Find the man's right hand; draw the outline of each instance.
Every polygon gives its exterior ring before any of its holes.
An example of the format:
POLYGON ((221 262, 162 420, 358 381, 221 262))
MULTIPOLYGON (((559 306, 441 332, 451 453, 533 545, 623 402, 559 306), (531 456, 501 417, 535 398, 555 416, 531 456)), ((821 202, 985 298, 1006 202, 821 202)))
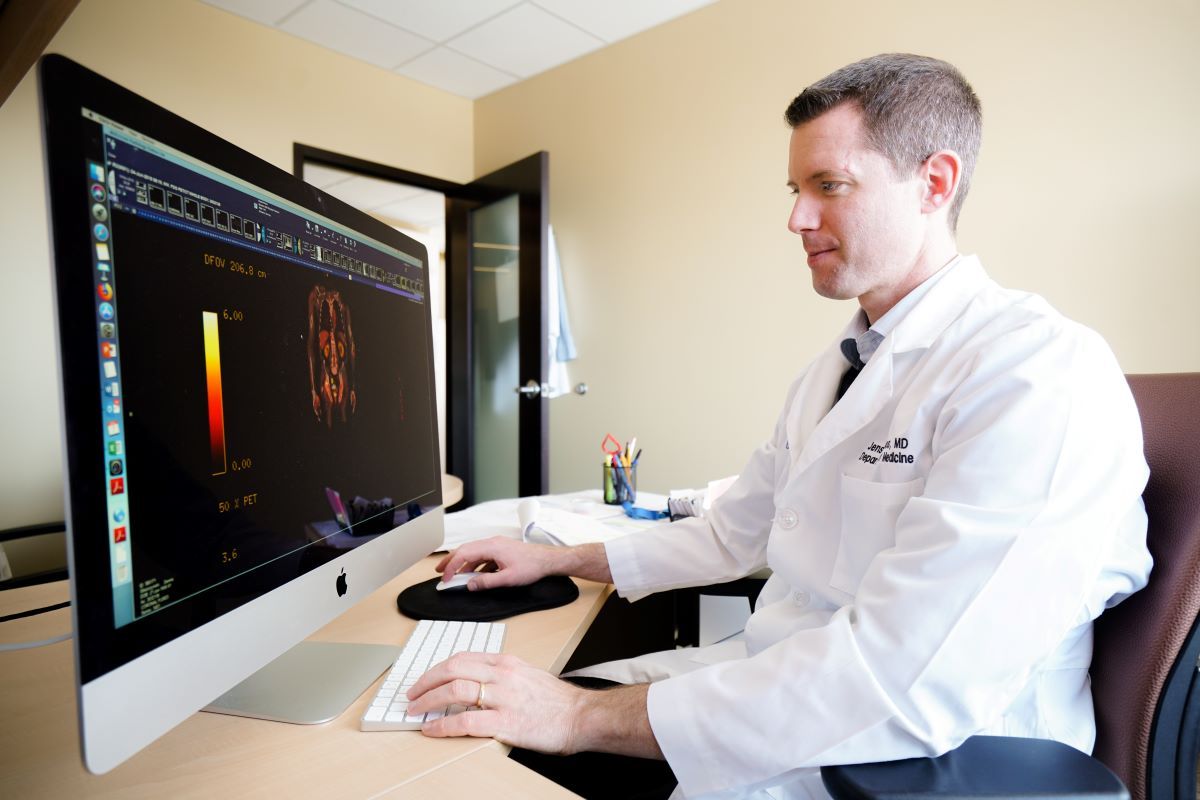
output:
POLYGON ((468 583, 469 591, 530 584, 548 575, 568 575, 603 582, 612 582, 603 544, 588 544, 570 548, 524 543, 505 537, 494 537, 466 544, 445 556, 435 568, 446 578, 464 570, 483 572, 468 583))
POLYGON ((484 573, 470 580, 468 587, 471 591, 483 589, 527 585, 555 572, 553 566, 555 548, 547 545, 528 544, 504 537, 493 537, 489 539, 468 543, 450 553, 441 560, 436 568, 446 578, 465 570, 484 573))

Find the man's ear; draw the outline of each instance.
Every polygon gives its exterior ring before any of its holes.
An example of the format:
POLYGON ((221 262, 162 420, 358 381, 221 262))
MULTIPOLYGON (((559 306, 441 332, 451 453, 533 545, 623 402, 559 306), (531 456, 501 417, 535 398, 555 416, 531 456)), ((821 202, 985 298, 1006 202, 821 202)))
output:
POLYGON ((918 170, 923 183, 922 213, 934 213, 943 209, 948 210, 959 188, 962 166, 960 157, 953 150, 941 150, 928 157, 918 170))

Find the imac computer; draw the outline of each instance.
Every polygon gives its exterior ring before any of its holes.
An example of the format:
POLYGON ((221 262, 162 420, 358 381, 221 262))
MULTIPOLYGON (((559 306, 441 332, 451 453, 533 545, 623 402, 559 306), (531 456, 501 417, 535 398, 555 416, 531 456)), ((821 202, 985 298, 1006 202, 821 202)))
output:
MULTIPOLYGON (((427 251, 412 239, 62 56, 46 56, 39 65, 60 358, 69 553, 82 750, 88 770, 105 773, 218 697, 226 710, 291 720, 290 712, 256 707, 279 679, 252 680, 265 666, 317 657, 292 647, 440 545, 443 536, 427 251)), ((341 684, 353 700, 390 664, 396 650, 385 648, 363 672, 346 653, 326 654, 320 682, 293 695, 341 684)))

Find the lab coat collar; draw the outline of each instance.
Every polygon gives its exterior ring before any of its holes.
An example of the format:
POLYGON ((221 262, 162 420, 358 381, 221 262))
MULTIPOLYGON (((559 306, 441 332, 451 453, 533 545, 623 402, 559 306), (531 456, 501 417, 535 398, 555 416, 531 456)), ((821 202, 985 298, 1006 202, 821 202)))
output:
POLYGON ((894 355, 928 347, 960 315, 967 304, 989 280, 977 256, 964 256, 957 261, 903 318, 881 344, 840 402, 834 403, 836 388, 847 366, 840 348, 841 339, 853 336, 859 325, 858 310, 840 334, 818 358, 806 374, 798 393, 804 400, 790 408, 787 424, 788 442, 803 446, 790 447, 793 469, 804 469, 877 416, 891 398, 893 391, 894 355))
POLYGON ((891 345, 890 349, 893 355, 928 348, 962 312, 968 302, 990 281, 977 255, 962 256, 949 267, 943 276, 935 276, 937 282, 901 320, 885 339, 880 351, 891 345))
POLYGON ((841 401, 834 403, 838 384, 848 365, 840 347, 841 340, 853 336, 856 324, 853 319, 807 372, 797 396, 804 399, 790 408, 787 426, 788 443, 804 444, 790 447, 793 469, 804 469, 876 416, 892 396, 892 361, 886 339, 857 377, 841 401))

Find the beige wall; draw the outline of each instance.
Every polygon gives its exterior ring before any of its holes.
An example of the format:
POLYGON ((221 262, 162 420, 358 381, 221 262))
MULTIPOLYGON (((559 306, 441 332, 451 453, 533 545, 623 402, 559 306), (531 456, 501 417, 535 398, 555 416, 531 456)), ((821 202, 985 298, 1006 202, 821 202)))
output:
MULTIPOLYGON (((639 437, 646 448, 640 484, 655 490, 694 485, 739 469, 750 449, 770 431, 787 383, 847 319, 852 307, 813 296, 798 242, 786 230, 784 106, 800 88, 840 65, 875 52, 905 50, 938 55, 959 64, 983 98, 986 122, 982 159, 960 227, 960 249, 981 254, 1000 282, 1040 292, 1070 315, 1102 331, 1128 371, 1200 370, 1200 338, 1189 320, 1200 282, 1191 230, 1200 210, 1200 150, 1192 143, 1199 125, 1200 5, 1192 0, 1151 0, 1136 7, 1112 2, 925 2, 844 4, 767 0, 726 0, 471 104, 189 0, 84 0, 49 48, 74 58, 288 170, 295 140, 462 182, 541 148, 551 151, 552 207, 581 357, 571 371, 593 391, 552 401, 552 490, 595 486, 602 433, 639 437), (351 125, 332 109, 334 100, 367 115, 351 125)), ((61 512, 61 436, 57 410, 53 319, 34 81, 29 76, 0 110, 0 167, 7 183, 0 204, 0 263, 8 301, 0 322, 10 380, 0 402, 7 458, 0 490, 0 527, 58 518, 61 512)))
POLYGON ((475 160, 480 173, 542 148, 551 152, 551 206, 580 355, 572 376, 590 383, 591 393, 552 401, 552 490, 596 485, 602 434, 637 435, 645 446, 640 479, 645 490, 690 486, 739 470, 750 450, 770 432, 789 380, 848 320, 853 305, 818 299, 811 291, 799 241, 786 231, 786 130, 781 112, 801 88, 839 66, 876 52, 909 51, 939 56, 959 65, 982 98, 986 118, 981 162, 960 225, 960 250, 979 254, 1000 283, 1035 291, 1107 337, 1126 371, 1200 370, 1200 336, 1191 317, 1200 289, 1195 230, 1200 214, 1200 91, 1200 5, 1192 0, 1148 0, 1144 3, 926 0, 915 2, 820 3, 791 0, 721 0, 717 4, 480 100, 475 111, 475 160))
MULTIPOLYGON (((297 141, 457 181, 473 178, 472 103, 317 47, 192 0, 83 0, 47 50, 63 53, 290 172, 293 142, 297 141)), ((5 463, 0 470, 0 528, 62 518, 62 439, 58 412, 55 338, 35 79, 30 73, 0 109, 0 173, 5 179, 0 203, 0 265, 6 301, 0 319, 0 341, 4 342, 5 388, 0 397, 5 463)))

